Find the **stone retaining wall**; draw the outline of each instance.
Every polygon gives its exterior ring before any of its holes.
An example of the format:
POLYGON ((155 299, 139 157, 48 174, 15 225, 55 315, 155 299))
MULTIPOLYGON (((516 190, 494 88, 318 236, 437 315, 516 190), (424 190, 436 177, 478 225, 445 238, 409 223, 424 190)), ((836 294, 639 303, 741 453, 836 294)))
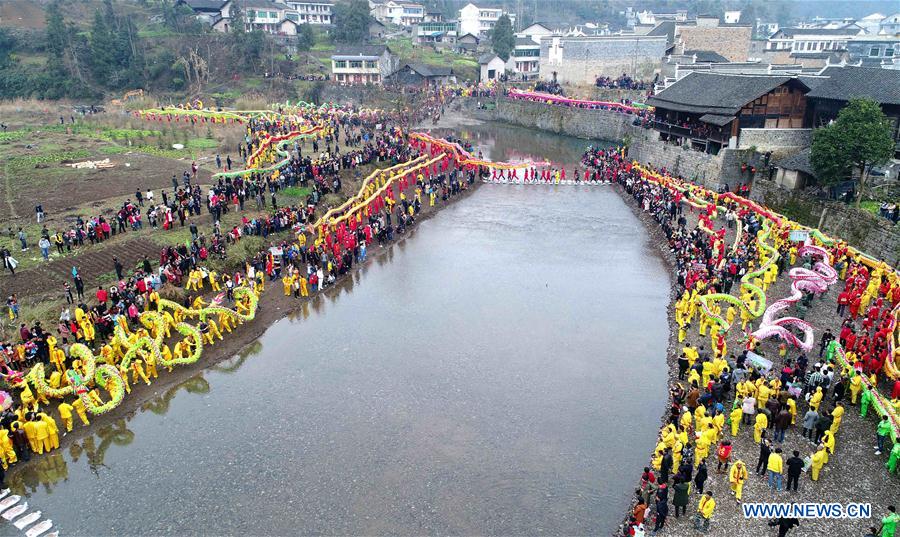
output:
MULTIPOLYGON (((494 110, 488 111, 478 111, 478 117, 483 118, 488 116, 492 119, 518 125, 581 138, 620 141, 629 133, 634 116, 605 110, 595 110, 555 106, 525 101, 497 98, 494 110)), ((473 101, 478 98, 469 99, 469 108, 474 108, 473 101)))
POLYGON ((748 149, 754 146, 760 152, 772 151, 778 153, 790 153, 810 146, 812 142, 812 129, 771 129, 745 128, 740 131, 738 149, 748 149))

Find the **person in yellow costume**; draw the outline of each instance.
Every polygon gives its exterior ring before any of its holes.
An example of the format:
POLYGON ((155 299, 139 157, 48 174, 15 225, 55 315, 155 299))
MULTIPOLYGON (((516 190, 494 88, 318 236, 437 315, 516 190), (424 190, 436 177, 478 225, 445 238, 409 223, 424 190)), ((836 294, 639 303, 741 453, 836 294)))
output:
POLYGON ((130 384, 128 380, 128 369, 119 363, 118 368, 120 376, 123 380, 126 394, 131 394, 131 389, 130 384))
POLYGON ((100 396, 99 389, 95 388, 86 393, 91 400, 94 405, 99 406, 103 405, 103 402, 100 396))
MULTIPOLYGON (((746 308, 742 308, 740 316, 741 318, 741 329, 746 331, 747 324, 751 321, 752 317, 751 318, 750 310, 746 308)), ((751 304, 754 301, 750 301, 751 304)), ((748 308, 750 305, 748 302, 748 308)))
POLYGON ((702 421, 706 414, 706 409, 703 405, 699 405, 694 411, 694 421, 696 424, 696 426, 699 430, 702 426, 702 421))
POLYGON ((809 401, 809 407, 814 410, 818 411, 820 405, 824 395, 821 387, 817 387, 815 393, 811 397, 809 401))
POLYGON ((155 379, 158 378, 157 361, 154 352, 148 352, 145 356, 145 360, 144 364, 146 373, 151 377, 155 379))
POLYGON ((861 391, 862 387, 862 377, 857 374, 850 378, 850 387, 849 385, 852 405, 857 405, 857 400, 861 391))
POLYGON ((698 504, 698 510, 694 522, 694 528, 705 533, 708 531, 710 520, 713 514, 716 504, 715 500, 712 497, 712 491, 707 491, 701 498, 698 504))
POLYGON ((217 338, 221 341, 223 338, 222 334, 215 320, 211 318, 208 318, 207 321, 210 331, 211 335, 217 338))
POLYGON ((736 405, 731 412, 729 416, 731 427, 731 433, 734 438, 739 434, 739 427, 743 414, 741 405, 736 405))
POLYGON ((705 460, 709 456, 710 441, 707 435, 701 434, 695 439, 695 457, 694 466, 697 467, 701 461, 705 460))
POLYGON ((290 275, 286 274, 282 279, 284 296, 291 296, 291 290, 293 279, 290 275))
POLYGON ((845 411, 843 406, 838 402, 832 412, 833 421, 831 426, 830 431, 833 435, 837 433, 839 429, 845 411))
POLYGON ((0 461, 4 470, 6 470, 10 464, 15 464, 18 460, 12 441, 7 430, 7 429, 0 427, 0 461))
POLYGON ((764 383, 760 383, 757 389, 757 408, 760 409, 765 408, 765 406, 768 401, 771 394, 771 389, 764 383))
POLYGON ((41 412, 36 416, 47 425, 48 431, 48 439, 49 443, 45 444, 45 451, 49 451, 53 449, 58 449, 59 447, 58 425, 53 417, 43 412, 41 412))
MULTIPOLYGON (((231 334, 234 325, 231 315, 220 313, 218 316, 218 323, 221 327, 221 328, 231 334)), ((171 355, 170 355, 168 359, 171 359, 171 355)))
POLYGON ((85 426, 90 425, 88 418, 87 420, 86 409, 84 403, 80 397, 76 397, 72 404, 72 405, 75 410, 81 421, 85 426))
POLYGON ((796 426, 797 409, 796 405, 796 401, 793 397, 789 397, 786 402, 788 408, 791 415, 791 424, 796 426))
POLYGON ((58 405, 58 411, 60 415, 61 420, 65 428, 66 432, 71 432, 73 427, 73 420, 72 411, 74 410, 73 406, 64 401, 58 405))
POLYGON ((755 420, 754 427, 754 439, 755 443, 760 444, 762 437, 762 432, 767 428, 768 424, 768 419, 764 413, 757 413, 755 420))
POLYGON ((207 304, 204 300, 203 297, 198 295, 193 301, 192 304, 192 309, 199 310, 207 306, 207 304))
POLYGON ((131 365, 132 373, 132 383, 136 383, 140 377, 144 381, 146 385, 150 385, 150 380, 147 374, 143 368, 143 360, 137 359, 132 361, 131 365))
POLYGON ((680 425, 684 431, 688 431, 691 429, 693 420, 692 421, 693 415, 689 412, 684 412, 680 419, 680 425))
POLYGON ((826 451, 825 460, 826 465, 830 459, 830 455, 834 453, 836 441, 833 433, 829 430, 824 432, 821 440, 821 444, 825 447, 826 451))
POLYGON ((811 477, 812 481, 818 481, 820 472, 827 460, 826 448, 820 445, 818 450, 811 456, 811 477))
POLYGON ((221 290, 217 273, 214 271, 210 271, 208 276, 210 283, 211 289, 217 292, 221 290))
POLYGON ((742 498, 742 491, 744 483, 748 476, 746 465, 742 460, 738 459, 733 464, 729 472, 729 481, 732 493, 735 495, 737 501, 740 502, 742 498))
POLYGON ((26 423, 26 428, 30 422, 34 433, 33 445, 35 446, 35 453, 42 454, 46 451, 50 451, 51 445, 49 439, 49 428, 46 423, 39 419, 35 419, 26 423))
POLYGON ((687 331, 690 327, 689 323, 688 325, 683 325, 679 327, 678 332, 678 342, 681 343, 686 339, 687 331))

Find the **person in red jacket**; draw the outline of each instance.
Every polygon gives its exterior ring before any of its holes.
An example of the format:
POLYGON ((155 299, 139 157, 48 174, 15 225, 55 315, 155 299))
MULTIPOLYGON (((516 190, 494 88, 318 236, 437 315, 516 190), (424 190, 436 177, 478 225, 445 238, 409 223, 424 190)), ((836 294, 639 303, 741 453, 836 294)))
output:
POLYGON ((108 299, 108 294, 106 290, 101 286, 99 286, 96 295, 98 302, 105 305, 108 299))

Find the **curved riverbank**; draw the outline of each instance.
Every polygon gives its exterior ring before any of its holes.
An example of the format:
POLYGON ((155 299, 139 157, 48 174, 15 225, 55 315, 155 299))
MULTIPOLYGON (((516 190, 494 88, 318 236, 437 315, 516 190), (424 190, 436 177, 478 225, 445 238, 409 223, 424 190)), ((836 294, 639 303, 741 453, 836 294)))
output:
MULTIPOLYGON (((475 181, 468 189, 453 197, 432 207, 424 203, 414 225, 404 234, 398 236, 384 248, 369 247, 366 263, 354 265, 353 269, 337 279, 334 284, 316 292, 311 292, 308 298, 294 298, 283 294, 280 280, 267 281, 265 289, 261 294, 255 320, 240 325, 230 334, 224 334, 224 339, 204 348, 204 352, 196 363, 186 366, 175 366, 171 373, 158 366, 159 375, 150 385, 140 382, 131 382, 131 393, 113 410, 98 416, 89 415, 90 426, 83 426, 76 416, 75 427, 67 435, 60 431, 60 449, 65 449, 93 434, 101 428, 110 426, 122 419, 131 417, 146 404, 172 388, 181 384, 205 370, 240 353, 259 339, 275 321, 298 312, 308 304, 323 297, 335 296, 345 291, 348 286, 352 286, 352 278, 370 263, 390 253, 393 247, 410 237, 420 223, 431 218, 442 209, 469 196, 481 186, 481 181, 475 181)), ((14 477, 17 472, 24 471, 26 466, 40 459, 43 455, 33 455, 30 461, 20 461, 7 471, 8 477, 14 477)), ((291 238, 289 232, 281 235, 271 235, 272 243, 291 238)), ((210 293, 206 297, 207 301, 218 293, 210 293)))
MULTIPOLYGON (((875 424, 871 417, 877 413, 870 409, 868 419, 859 417, 858 405, 852 405, 845 398, 843 402, 846 411, 837 434, 836 449, 817 482, 811 481, 809 472, 801 474, 799 492, 775 491, 767 486, 764 463, 761 476, 754 472, 760 448, 753 438, 752 426, 741 424, 737 435, 732 435, 730 426, 726 425, 722 437, 733 445, 732 461, 739 459, 746 463, 750 476, 744 484, 743 502, 839 502, 844 504, 859 502, 871 504, 872 519, 839 520, 819 519, 802 521, 801 527, 793 531, 791 535, 861 535, 871 526, 877 527, 888 506, 896 503, 897 477, 889 474, 883 466, 888 454, 874 455, 870 451, 874 440, 875 424)), ((715 472, 716 453, 714 444, 708 457, 709 475, 705 489, 713 491, 717 504, 712 521, 711 535, 749 536, 767 532, 766 519, 749 519, 744 517, 740 505, 731 494, 727 475, 715 472)), ((818 359, 819 339, 827 328, 837 335, 834 310, 838 293, 844 288, 840 281, 820 298, 813 301, 804 318, 815 327, 816 340, 812 351, 808 353, 810 365, 818 359)), ((698 335, 696 328, 688 329, 684 343, 678 343, 678 327, 670 304, 670 339, 668 359, 669 386, 685 385, 687 381, 679 381, 677 357, 681 354, 681 348, 687 344, 712 346, 708 336, 698 335)), ((796 449, 802 458, 810 456, 816 449, 815 444, 801 437, 799 427, 808 405, 801 399, 797 404, 797 425, 788 428, 784 442, 775 442, 772 448, 782 448, 786 460, 796 449)), ((626 200, 658 241, 657 246, 674 271, 674 257, 657 220, 638 206, 632 196, 623 191, 626 200)), ((687 518, 674 519, 671 507, 666 525, 667 531, 692 532, 692 519, 700 496, 692 492, 687 509, 687 518)), ((773 360, 776 373, 781 370, 784 361, 778 357, 778 340, 771 339, 760 342, 757 352, 773 360)), ((726 335, 731 364, 745 346, 740 330, 733 329, 726 335)), ((790 294, 791 279, 783 275, 768 288, 767 297, 782 297, 790 294)), ((697 213, 685 210, 688 230, 697 225, 697 213)), ((834 404, 829 393, 821 406, 829 414, 834 404)), ((785 359, 795 359, 799 352, 791 350, 785 359)), ((664 412, 661 423, 669 423, 669 412, 664 412)), ((648 531, 653 528, 653 515, 648 517, 648 531)), ((640 469, 635 469, 635 485, 639 482, 640 469)), ((730 395, 726 405, 726 416, 731 402, 730 395)), ((728 244, 732 240, 733 230, 729 230, 728 244)), ((714 227, 719 228, 724 223, 720 220, 714 227)))

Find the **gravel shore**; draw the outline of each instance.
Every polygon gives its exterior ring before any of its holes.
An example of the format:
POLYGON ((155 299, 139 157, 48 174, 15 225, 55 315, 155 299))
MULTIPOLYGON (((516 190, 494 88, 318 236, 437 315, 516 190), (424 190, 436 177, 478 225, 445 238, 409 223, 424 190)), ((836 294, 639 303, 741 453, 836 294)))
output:
MULTIPOLYGON (((900 477, 889 475, 884 465, 888 454, 874 455, 876 413, 870 409, 867 419, 860 417, 858 405, 854 407, 845 399, 846 413, 837 435, 836 449, 817 482, 812 482, 808 473, 802 474, 798 492, 775 492, 768 487, 766 477, 753 475, 759 455, 758 445, 753 441, 752 426, 742 425, 737 437, 732 437, 727 430, 725 437, 733 440, 733 460, 743 459, 751 474, 743 487, 743 502, 858 502, 871 504, 873 518, 854 520, 802 520, 800 526, 789 533, 791 537, 828 535, 838 537, 864 536, 870 526, 878 527, 889 506, 900 504, 900 477)), ((712 490, 717 504, 708 535, 736 537, 753 537, 761 535, 778 535, 777 529, 768 526, 769 520, 744 518, 740 505, 731 494, 726 474, 716 474, 714 462, 709 468, 709 479, 706 483, 706 490, 712 490)), ((844 283, 838 282, 821 298, 815 299, 805 318, 815 327, 816 343, 809 355, 810 364, 815 363, 819 346, 819 338, 827 327, 837 334, 842 320, 835 315, 837 295, 844 283)), ((674 302, 680 297, 673 277, 672 301, 669 307, 670 340, 667 359, 669 364, 669 388, 677 381, 677 358, 686 343, 710 346, 709 337, 700 336, 696 327, 690 330, 684 344, 677 342, 678 327, 674 317, 674 302)), ((630 195, 617 186, 626 201, 654 238, 661 255, 674 270, 674 259, 664 235, 655 220, 639 208, 630 195)), ((665 526, 658 535, 685 535, 700 534, 693 527, 691 519, 696 511, 699 496, 693 491, 686 518, 676 519, 672 508, 665 526)), ((793 450, 799 450, 802 458, 811 455, 816 447, 801 436, 801 430, 795 426, 788 430, 784 444, 779 444, 787 460, 793 450)), ((791 281, 785 272, 767 292, 769 302, 790 294, 791 281)), ((778 356, 776 340, 769 339, 761 344, 760 348, 779 370, 783 364, 778 356)), ((729 353, 738 353, 743 347, 737 340, 741 330, 731 330, 728 339, 729 353)), ((806 402, 798 402, 798 420, 808 409, 806 402)), ((634 468, 635 486, 639 484, 641 468, 634 468)), ((695 215, 688 213, 688 226, 697 224, 695 215)), ((669 412, 666 407, 660 420, 660 428, 669 412)), ((797 351, 787 353, 787 358, 797 358, 797 351)), ((716 458, 712 449, 708 463, 716 458)), ((834 406, 823 402, 822 409, 834 406)), ((718 226, 724 226, 721 217, 718 226)))

